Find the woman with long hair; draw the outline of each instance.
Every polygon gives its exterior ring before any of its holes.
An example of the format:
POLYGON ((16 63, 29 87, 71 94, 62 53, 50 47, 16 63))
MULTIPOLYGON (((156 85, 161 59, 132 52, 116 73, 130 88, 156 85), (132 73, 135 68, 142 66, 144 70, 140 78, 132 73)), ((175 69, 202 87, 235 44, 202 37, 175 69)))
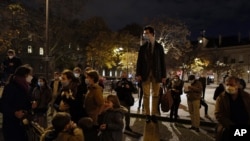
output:
POLYGON ((35 105, 36 106, 32 107, 34 113, 33 118, 34 121, 38 123, 38 124, 44 128, 47 128, 47 112, 50 100, 51 100, 52 96, 52 92, 50 87, 48 86, 47 81, 44 77, 40 77, 39 76, 37 85, 34 89, 32 93, 32 101, 35 105))
POLYGON ((54 108, 59 112, 68 112, 71 116, 72 120, 76 123, 78 123, 78 120, 82 117, 84 116, 83 103, 83 93, 81 93, 78 90, 80 83, 78 79, 76 78, 71 70, 64 70, 61 74, 61 80, 62 88, 59 94, 56 99, 54 104, 54 108))

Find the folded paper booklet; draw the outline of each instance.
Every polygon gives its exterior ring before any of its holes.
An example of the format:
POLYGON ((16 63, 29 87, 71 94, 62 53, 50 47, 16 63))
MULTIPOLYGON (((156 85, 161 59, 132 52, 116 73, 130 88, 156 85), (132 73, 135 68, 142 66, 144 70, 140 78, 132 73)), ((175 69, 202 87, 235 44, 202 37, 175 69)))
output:
POLYGON ((184 92, 187 92, 188 90, 188 86, 191 86, 191 83, 187 82, 185 82, 183 88, 184 86, 184 92))

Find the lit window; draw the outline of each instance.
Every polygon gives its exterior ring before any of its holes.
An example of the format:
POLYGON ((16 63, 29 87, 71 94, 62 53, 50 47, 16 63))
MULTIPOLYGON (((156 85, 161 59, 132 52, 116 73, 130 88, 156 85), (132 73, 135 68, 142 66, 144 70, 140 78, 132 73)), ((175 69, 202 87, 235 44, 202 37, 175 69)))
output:
POLYGON ((29 54, 32 53, 32 46, 30 45, 28 45, 28 47, 27 51, 29 54))
POLYGON ((41 47, 39 49, 39 55, 44 55, 44 49, 45 48, 41 47))

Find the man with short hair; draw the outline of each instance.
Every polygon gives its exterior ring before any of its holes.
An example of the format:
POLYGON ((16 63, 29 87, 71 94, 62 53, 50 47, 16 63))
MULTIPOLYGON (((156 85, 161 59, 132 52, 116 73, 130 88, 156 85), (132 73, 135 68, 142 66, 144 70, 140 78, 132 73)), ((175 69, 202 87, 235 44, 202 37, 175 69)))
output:
POLYGON ((218 96, 216 100, 215 111, 215 118, 217 119, 218 123, 216 140, 219 141, 224 141, 230 140, 229 136, 229 130, 231 126, 236 125, 250 125, 250 95, 246 92, 240 88, 240 81, 237 77, 233 76, 228 76, 225 80, 225 91, 218 96))
POLYGON ((200 101, 202 93, 202 85, 200 81, 195 79, 195 77, 194 75, 190 75, 188 78, 190 85, 188 86, 184 86, 184 91, 187 95, 187 99, 188 107, 191 119, 191 127, 188 129, 196 130, 194 131, 199 132, 200 120, 200 101))
POLYGON ((11 49, 10 48, 7 52, 7 57, 3 62, 3 68, 4 76, 3 81, 6 82, 11 74, 14 74, 15 70, 20 66, 22 65, 22 62, 20 58, 16 57, 15 50, 11 49))
POLYGON ((142 81, 143 96, 143 100, 146 117, 146 123, 148 123, 152 120, 155 124, 157 122, 156 115, 157 113, 158 115, 158 108, 159 96, 160 84, 166 82, 166 69, 164 57, 164 50, 162 45, 158 43, 155 39, 155 33, 154 28, 150 26, 146 26, 143 32, 143 36, 146 41, 140 48, 139 51, 137 62, 136 74, 138 81, 142 81), (150 91, 152 85, 152 110, 150 113, 150 102, 149 104, 150 96, 150 91))
POLYGON ((133 97, 132 92, 134 91, 135 87, 134 87, 132 82, 128 80, 128 76, 126 72, 124 70, 121 75, 121 80, 120 80, 116 83, 116 87, 115 90, 118 98, 120 102, 120 104, 128 109, 128 111, 125 115, 125 130, 132 132, 132 129, 130 127, 130 107, 132 106, 130 102, 130 98, 133 97))

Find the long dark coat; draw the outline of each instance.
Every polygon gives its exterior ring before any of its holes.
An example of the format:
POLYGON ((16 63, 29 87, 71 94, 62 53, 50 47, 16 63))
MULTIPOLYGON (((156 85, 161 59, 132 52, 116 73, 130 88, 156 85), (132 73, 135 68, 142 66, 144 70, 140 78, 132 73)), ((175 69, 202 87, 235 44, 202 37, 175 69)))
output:
POLYGON ((147 43, 144 44, 140 47, 137 61, 136 76, 141 76, 143 82, 147 80, 151 70, 156 82, 161 82, 162 80, 162 78, 166 78, 166 68, 164 56, 165 56, 164 51, 162 45, 157 42, 155 42, 154 50, 152 55, 150 55, 150 53, 149 44, 147 43))
POLYGON ((25 111, 29 111, 31 108, 31 104, 30 97, 28 93, 27 89, 26 89, 14 80, 7 84, 4 88, 2 98, 3 121, 3 133, 5 140, 6 141, 28 141, 26 132, 25 127, 22 123, 22 119, 18 119, 15 115, 15 112, 21 110, 25 111))

